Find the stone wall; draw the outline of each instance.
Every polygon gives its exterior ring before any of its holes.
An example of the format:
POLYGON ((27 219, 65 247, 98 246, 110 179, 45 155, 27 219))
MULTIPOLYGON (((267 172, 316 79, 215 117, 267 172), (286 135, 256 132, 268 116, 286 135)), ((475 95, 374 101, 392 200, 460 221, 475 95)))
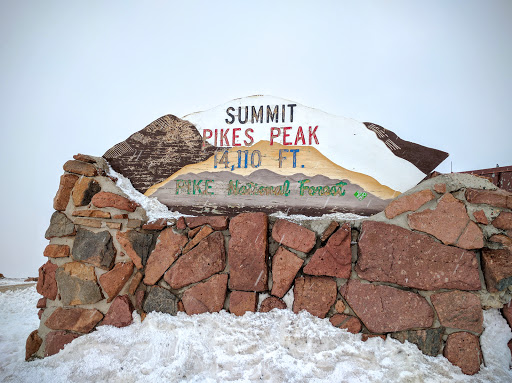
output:
MULTIPOLYGON (((65 164, 46 237, 50 242, 44 251, 47 262, 40 268, 37 290, 43 297, 38 302, 40 325, 27 339, 26 359, 53 355, 74 339, 103 325, 126 326, 132 322, 132 311, 136 309, 143 319, 151 311, 194 314, 227 310, 236 315, 258 310, 262 312, 289 307, 295 312, 305 310, 353 333, 362 333, 362 339, 390 336, 401 341, 412 341, 426 355, 443 354, 466 374, 478 373, 482 359, 478 338, 483 330, 483 308, 501 308, 510 301, 512 280, 512 194, 496 188, 490 182, 468 175, 439 176, 424 182, 395 200, 382 213, 361 221, 304 220, 299 224, 258 213, 244 213, 233 217, 217 216, 192 217, 148 223, 144 209, 125 197, 106 172, 108 166, 102 158, 79 155, 65 164)), ((512 311, 509 303, 503 310, 510 324, 512 311)))

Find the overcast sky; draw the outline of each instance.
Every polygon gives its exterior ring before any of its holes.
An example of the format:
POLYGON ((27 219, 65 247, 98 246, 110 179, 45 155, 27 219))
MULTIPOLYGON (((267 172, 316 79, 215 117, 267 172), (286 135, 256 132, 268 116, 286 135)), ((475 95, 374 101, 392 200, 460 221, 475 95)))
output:
POLYGON ((235 98, 256 94, 269 94, 289 99, 333 114, 376 123, 395 132, 403 139, 450 152, 450 157, 437 169, 442 172, 457 171, 512 165, 512 96, 512 1, 276 1, 241 2, 237 1, 46 1, 0 0, 0 103, 2 187, 2 203, 0 273, 13 277, 35 276, 40 265, 45 262, 42 252, 47 243, 44 234, 53 211, 52 204, 64 163, 78 152, 100 156, 108 149, 161 116, 169 113, 179 116, 213 107, 235 98))

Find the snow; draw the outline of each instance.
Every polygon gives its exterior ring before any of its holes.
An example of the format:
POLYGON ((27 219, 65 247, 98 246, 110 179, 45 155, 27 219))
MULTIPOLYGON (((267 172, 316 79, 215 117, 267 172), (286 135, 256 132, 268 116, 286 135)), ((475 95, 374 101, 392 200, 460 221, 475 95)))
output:
POLYGON ((22 285, 27 285, 35 283, 36 282, 30 281, 32 282, 25 282, 25 279, 27 278, 1 278, 0 281, 0 286, 22 285))
POLYGON ((121 329, 109 326, 101 327, 96 331, 75 340, 57 355, 28 363, 24 361, 25 340, 29 333, 38 326, 36 303, 39 297, 34 287, 22 290, 0 293, 0 382, 81 382, 85 381, 114 382, 153 382, 158 381, 181 382, 251 382, 258 381, 281 382, 466 382, 501 382, 512 381, 512 375, 509 369, 510 353, 505 343, 512 337, 512 332, 497 310, 487 310, 484 315, 485 330, 481 340, 486 365, 476 376, 466 376, 444 358, 425 356, 411 343, 400 344, 397 340, 374 338, 362 343, 359 336, 331 326, 327 319, 319 319, 305 312, 295 315, 289 310, 274 310, 269 313, 248 313, 240 318, 226 312, 188 316, 182 313, 175 317, 159 313, 150 313, 142 323, 138 315, 134 314, 135 324, 121 329))

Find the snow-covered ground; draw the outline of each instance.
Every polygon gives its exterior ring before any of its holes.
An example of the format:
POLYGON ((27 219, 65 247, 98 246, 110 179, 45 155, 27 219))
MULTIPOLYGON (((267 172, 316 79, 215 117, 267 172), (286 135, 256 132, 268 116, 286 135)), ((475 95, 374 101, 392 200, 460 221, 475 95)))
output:
POLYGON ((36 282, 31 281, 29 282, 25 282, 25 279, 27 278, 1 278, 0 281, 0 286, 4 286, 21 285, 27 285, 35 283, 36 282))
POLYGON ((327 319, 322 320, 303 312, 297 316, 289 310, 275 310, 267 314, 250 313, 238 318, 226 312, 189 316, 181 314, 175 317, 157 313, 149 314, 143 323, 135 313, 135 323, 122 329, 106 326, 90 334, 78 338, 57 355, 32 362, 24 362, 26 336, 38 326, 36 303, 39 297, 34 286, 26 289, 0 293, 0 382, 157 382, 161 381, 176 382, 252 382, 256 381, 289 382, 512 382, 512 374, 509 369, 510 355, 506 343, 512 336, 512 332, 497 310, 486 311, 484 321, 485 329, 481 341, 486 365, 476 376, 466 376, 441 356, 434 358, 423 355, 414 345, 393 340, 371 339, 363 343, 358 336, 331 326, 327 319))

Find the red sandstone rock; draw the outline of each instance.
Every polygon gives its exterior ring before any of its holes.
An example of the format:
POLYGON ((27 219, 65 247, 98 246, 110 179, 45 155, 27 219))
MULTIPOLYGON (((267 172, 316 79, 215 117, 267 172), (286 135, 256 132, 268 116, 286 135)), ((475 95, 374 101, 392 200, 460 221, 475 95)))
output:
POLYGON ((127 263, 116 263, 113 269, 105 273, 99 277, 100 284, 106 294, 107 294, 108 298, 107 302, 110 302, 117 296, 131 276, 133 272, 134 266, 132 262, 127 263))
POLYGON ((52 244, 48 245, 47 245, 44 251, 43 255, 46 257, 53 258, 57 258, 68 257, 70 254, 70 250, 69 246, 65 245, 61 245, 52 244))
POLYGON ((339 278, 350 278, 352 257, 351 250, 351 228, 349 223, 346 223, 332 235, 325 246, 316 250, 309 263, 305 266, 303 270, 305 274, 325 276, 331 276, 339 278))
POLYGON ((83 218, 76 218, 74 221, 75 224, 80 226, 84 226, 96 228, 100 228, 102 225, 102 221, 93 219, 83 218))
POLYGON ((36 308, 42 309, 40 308, 46 308, 47 302, 47 298, 45 297, 39 299, 36 305, 36 308))
POLYGON ((103 317, 102 313, 95 309, 89 309, 77 308, 65 309, 60 307, 55 310, 45 322, 45 325, 52 330, 67 330, 82 333, 89 333, 103 317))
POLYGON ((202 229, 202 227, 198 227, 194 229, 190 229, 187 234, 189 238, 190 239, 194 238, 197 233, 202 229))
POLYGON ((112 215, 108 212, 103 211, 99 210, 74 210, 72 214, 73 216, 82 217, 99 218, 110 219, 112 215))
POLYGON ((106 222, 107 227, 111 229, 120 230, 121 230, 122 224, 117 222, 106 222))
POLYGON ((213 229, 209 226, 205 225, 207 226, 203 226, 200 230, 188 244, 183 248, 183 254, 187 253, 189 251, 198 244, 201 240, 205 238, 213 232, 213 229))
POLYGON ((424 290, 436 290, 442 288, 468 290, 479 290, 481 286, 479 274, 479 267, 477 259, 473 252, 439 244, 431 238, 423 234, 415 233, 397 226, 379 222, 363 221, 359 244, 359 257, 355 270, 361 278, 372 281, 388 282, 424 290))
POLYGON ((512 230, 512 212, 508 212, 502 211, 497 218, 496 218, 492 221, 492 225, 497 228, 499 229, 508 230, 512 230))
POLYGON ((56 279, 55 278, 55 274, 58 266, 48 261, 39 268, 39 277, 36 288, 38 293, 51 300, 55 300, 58 292, 56 279))
POLYGON ((323 319, 336 300, 337 292, 336 282, 334 279, 326 277, 314 277, 306 276, 304 277, 295 278, 294 295, 293 312, 298 313, 302 310, 306 310, 311 314, 323 319))
POLYGON ((290 288, 298 272, 302 266, 304 261, 296 255, 280 245, 272 260, 272 289, 271 294, 277 297, 282 298, 290 288))
POLYGON ((506 319, 510 327, 512 328, 512 302, 511 300, 508 304, 504 305, 502 311, 503 315, 506 319))
POLYGON ((128 214, 116 214, 111 218, 116 219, 128 219, 128 214))
POLYGON ((44 309, 40 309, 38 312, 38 317, 40 321, 42 317, 43 312, 44 314, 44 309))
POLYGON ((477 373, 483 360, 478 337, 472 334, 465 332, 457 332, 449 335, 444 348, 443 355, 454 365, 460 367, 463 373, 469 375, 473 375, 477 373))
POLYGON ((104 320, 102 321, 101 325, 111 325, 117 327, 124 327, 130 325, 132 322, 132 313, 134 309, 130 300, 126 294, 121 296, 117 296, 111 304, 109 309, 105 316, 104 320))
POLYGON ((431 307, 425 299, 417 294, 410 292, 387 286, 367 284, 356 280, 349 280, 344 296, 347 302, 356 314, 366 326, 370 332, 377 333, 393 332, 416 328, 425 328, 433 326, 434 313, 431 307))
POLYGON ((512 193, 506 191, 502 189, 498 189, 494 191, 488 190, 471 189, 467 189, 465 195, 468 202, 475 204, 487 204, 493 206, 512 209, 512 193))
POLYGON ((484 211, 482 210, 478 210, 473 213, 473 215, 476 221, 477 222, 484 225, 488 225, 489 223, 489 221, 486 216, 484 211))
POLYGON ((283 300, 276 297, 270 296, 262 301, 261 306, 260 304, 259 312, 268 312, 275 308, 280 309, 285 309, 287 308, 286 304, 283 300))
POLYGON ((61 176, 60 181, 59 188, 54 198, 53 202, 53 206, 55 210, 60 211, 64 211, 68 204, 70 197, 71 191, 79 177, 73 174, 65 174, 61 176))
POLYGON ((208 312, 218 312, 223 309, 226 295, 228 275, 226 274, 219 274, 211 277, 208 281, 200 283, 186 290, 183 295, 182 300, 185 310, 188 315, 198 314, 208 312))
POLYGON ((493 234, 489 239, 489 241, 494 242, 501 243, 502 245, 510 250, 512 250, 512 238, 507 236, 503 234, 493 234))
POLYGON ((132 280, 129 287, 129 294, 134 295, 144 275, 140 272, 138 270, 132 279, 132 280))
POLYGON ((167 228, 161 232, 154 250, 150 255, 146 267, 144 281, 145 285, 153 285, 158 282, 158 281, 169 267, 174 263, 181 253, 188 240, 186 236, 182 234, 177 234, 173 232, 172 228, 167 228))
POLYGON ((496 250, 490 249, 482 249, 482 263, 486 286, 489 292, 493 292, 502 291, 512 284, 512 252, 507 249, 500 249, 496 250))
POLYGON ((329 320, 333 326, 337 327, 341 329, 347 329, 348 332, 355 334, 361 332, 362 326, 360 320, 356 317, 343 314, 334 314, 329 320))
POLYGON ((382 338, 380 339, 386 340, 386 335, 374 334, 368 334, 364 333, 362 334, 361 335, 361 340, 364 342, 371 338, 382 338))
POLYGON ((343 313, 346 308, 346 307, 345 303, 341 300, 338 300, 335 304, 335 310, 339 313, 343 313))
POLYGON ((73 190, 72 195, 74 206, 84 206, 88 205, 93 197, 96 193, 100 192, 101 188, 97 181, 92 178, 86 177, 82 177, 76 184, 73 190))
POLYGON ((145 291, 143 290, 138 290, 135 294, 135 308, 138 310, 142 310, 144 298, 145 296, 145 291))
POLYGON ((135 230, 131 230, 124 232, 117 232, 116 237, 117 240, 126 253, 132 260, 137 269, 142 269, 145 264, 150 252, 154 238, 153 234, 142 233, 135 230))
POLYGON ((417 192, 410 195, 400 197, 392 201, 385 209, 385 214, 388 219, 391 219, 405 212, 410 211, 415 211, 426 203, 435 198, 435 197, 431 190, 423 190, 417 192))
POLYGON ((229 288, 233 290, 248 291, 264 291, 268 289, 267 251, 268 245, 267 239, 268 223, 268 218, 266 214, 262 213, 242 213, 231 219, 229 229, 231 236, 229 243, 228 258, 230 274, 229 283, 229 288))
POLYGON ((79 334, 71 333, 64 331, 53 331, 48 333, 45 339, 46 340, 45 351, 44 357, 53 355, 57 353, 64 348, 64 346, 80 336, 79 334))
POLYGON ((131 212, 134 212, 138 204, 124 197, 113 193, 107 192, 100 192, 95 194, 91 201, 93 205, 99 208, 111 207, 131 212))
POLYGON ((179 217, 179 219, 177 221, 176 226, 178 230, 183 230, 187 228, 184 217, 179 217))
POLYGON ((442 183, 439 183, 434 185, 434 189, 437 193, 444 194, 446 193, 446 184, 442 183))
POLYGON ((93 157, 86 155, 78 153, 79 154, 73 155, 73 157, 75 160, 89 163, 96 163, 96 161, 93 157))
POLYGON ((162 230, 166 228, 167 226, 168 220, 164 218, 160 218, 152 222, 144 224, 142 227, 142 229, 147 230, 162 230))
POLYGON ((225 258, 224 237, 221 232, 215 232, 203 240, 193 249, 178 259, 164 275, 164 280, 174 289, 178 289, 183 287, 203 280, 225 269, 225 258))
POLYGON ((302 252, 307 253, 315 246, 316 240, 316 236, 314 232, 306 228, 283 219, 278 219, 275 223, 272 230, 272 238, 280 244, 302 252))
POLYGON ((28 361, 32 356, 34 354, 38 351, 41 345, 43 340, 42 339, 38 334, 38 330, 33 330, 29 335, 26 341, 26 351, 25 360, 28 361))
POLYGON ((324 242, 330 237, 339 226, 339 223, 335 221, 331 221, 329 225, 322 234, 321 237, 321 241, 324 242))
POLYGON ((460 329, 480 333, 483 331, 483 313, 480 300, 478 296, 468 292, 454 291, 439 293, 431 295, 431 301, 438 315, 441 325, 445 327, 460 329))
POLYGON ((200 217, 186 217, 185 220, 187 226, 192 229, 201 226, 208 224, 210 226, 215 230, 224 230, 228 228, 228 216, 202 216, 200 217))
POLYGON ((247 312, 256 312, 257 306, 257 293, 253 292, 237 291, 232 291, 230 295, 229 307, 229 311, 234 314, 238 316, 243 316, 247 312))
POLYGON ((88 177, 92 177, 97 175, 97 170, 92 164, 80 161, 73 160, 69 160, 63 165, 63 169, 68 172, 83 175, 88 177))
POLYGON ((480 229, 474 222, 470 220, 463 203, 455 198, 450 194, 445 194, 439 201, 437 207, 433 210, 428 209, 421 212, 413 213, 408 216, 408 221, 409 225, 412 229, 422 231, 433 235, 447 245, 455 245, 462 248, 469 249, 477 249, 483 247, 483 234, 480 229))

